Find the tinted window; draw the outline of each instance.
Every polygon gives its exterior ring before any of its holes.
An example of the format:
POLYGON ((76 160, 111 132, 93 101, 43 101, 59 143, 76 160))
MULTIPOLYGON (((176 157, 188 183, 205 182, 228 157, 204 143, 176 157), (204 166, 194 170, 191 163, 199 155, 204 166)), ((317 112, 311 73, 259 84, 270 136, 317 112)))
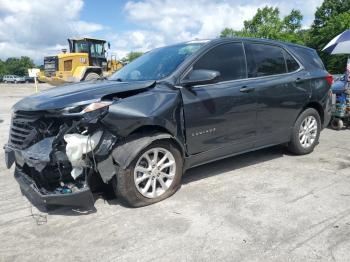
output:
POLYGON ((298 47, 296 46, 291 48, 296 51, 296 56, 297 54, 299 58, 300 57, 303 62, 304 66, 307 65, 307 68, 312 69, 320 69, 324 70, 325 69, 324 65, 322 61, 319 57, 316 51, 312 49, 302 47, 298 47))
POLYGON ((282 74, 287 72, 286 65, 283 52, 285 51, 282 48, 274 46, 268 45, 251 43, 247 43, 246 46, 248 61, 248 69, 249 77, 257 77, 273 75, 282 74))
POLYGON ((202 57, 194 64, 193 69, 203 69, 219 71, 221 75, 219 81, 225 81, 246 78, 246 65, 244 52, 242 43, 230 43, 228 44, 223 44, 212 49, 202 57))
POLYGON ((300 66, 299 65, 295 59, 287 52, 283 52, 285 53, 285 57, 287 66, 288 72, 293 72, 299 69, 300 66))

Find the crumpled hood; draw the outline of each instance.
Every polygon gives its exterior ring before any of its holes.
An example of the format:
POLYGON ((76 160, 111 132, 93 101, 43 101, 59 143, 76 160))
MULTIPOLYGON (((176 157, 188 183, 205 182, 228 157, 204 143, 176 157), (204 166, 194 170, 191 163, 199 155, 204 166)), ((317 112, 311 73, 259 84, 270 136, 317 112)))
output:
POLYGON ((50 110, 86 104, 91 102, 100 100, 104 96, 112 94, 116 95, 123 92, 139 90, 148 88, 154 84, 154 81, 121 82, 105 80, 104 81, 98 80, 91 82, 85 82, 73 84, 70 84, 58 87, 54 87, 48 90, 24 98, 18 102, 13 107, 13 111, 29 111, 50 110))

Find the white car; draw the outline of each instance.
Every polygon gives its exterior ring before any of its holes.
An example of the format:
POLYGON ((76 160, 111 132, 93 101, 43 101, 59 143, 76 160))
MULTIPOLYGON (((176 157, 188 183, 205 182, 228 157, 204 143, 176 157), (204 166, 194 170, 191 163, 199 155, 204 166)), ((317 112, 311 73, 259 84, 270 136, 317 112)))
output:
POLYGON ((21 77, 16 75, 5 75, 3 78, 3 82, 6 83, 24 83, 25 81, 25 77, 21 77))

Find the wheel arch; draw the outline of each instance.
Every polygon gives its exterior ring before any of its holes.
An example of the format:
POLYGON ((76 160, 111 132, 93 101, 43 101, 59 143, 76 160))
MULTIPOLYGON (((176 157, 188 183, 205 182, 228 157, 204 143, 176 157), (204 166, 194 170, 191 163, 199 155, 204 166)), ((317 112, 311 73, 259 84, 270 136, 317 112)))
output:
POLYGON ((95 73, 101 76, 102 76, 102 68, 98 67, 90 67, 86 68, 85 72, 81 80, 85 80, 85 79, 89 73, 95 73))
POLYGON ((310 102, 307 104, 305 106, 299 113, 297 118, 299 117, 301 113, 305 111, 306 109, 311 108, 315 109, 318 113, 321 119, 321 124, 323 127, 324 121, 324 110, 322 106, 319 102, 313 101, 314 102, 310 102))
POLYGON ((184 158, 186 154, 185 147, 177 137, 171 131, 164 127, 159 125, 144 125, 137 128, 130 133, 129 136, 151 136, 155 134, 166 134, 170 136, 169 138, 162 138, 158 140, 168 140, 172 141, 174 145, 175 145, 182 155, 184 158))
POLYGON ((83 81, 88 74, 91 73, 96 73, 101 76, 102 74, 102 69, 101 67, 91 66, 77 66, 73 72, 73 77, 75 80, 76 81, 83 81))

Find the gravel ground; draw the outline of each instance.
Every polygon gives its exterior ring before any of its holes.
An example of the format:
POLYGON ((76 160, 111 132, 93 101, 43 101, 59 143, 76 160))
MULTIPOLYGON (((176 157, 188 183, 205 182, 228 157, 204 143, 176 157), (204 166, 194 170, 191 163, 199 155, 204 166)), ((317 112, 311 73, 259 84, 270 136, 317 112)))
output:
MULTIPOLYGON (((96 211, 83 213, 76 210, 61 208, 42 213, 34 207, 22 196, 13 176, 13 169, 7 170, 4 165, 4 153, 0 151, 0 261, 193 261, 350 261, 350 130, 336 131, 325 129, 322 134, 319 145, 313 154, 305 156, 291 156, 280 146, 234 157, 192 169, 185 174, 182 188, 172 197, 160 203, 143 208, 133 209, 120 206, 117 199, 109 200, 97 197, 95 205, 96 211)), ((22 97, 34 93, 34 85, 8 85, 0 84, 0 146, 7 142, 12 105, 22 97)), ((40 85, 40 89, 47 89, 48 85, 40 85)))

